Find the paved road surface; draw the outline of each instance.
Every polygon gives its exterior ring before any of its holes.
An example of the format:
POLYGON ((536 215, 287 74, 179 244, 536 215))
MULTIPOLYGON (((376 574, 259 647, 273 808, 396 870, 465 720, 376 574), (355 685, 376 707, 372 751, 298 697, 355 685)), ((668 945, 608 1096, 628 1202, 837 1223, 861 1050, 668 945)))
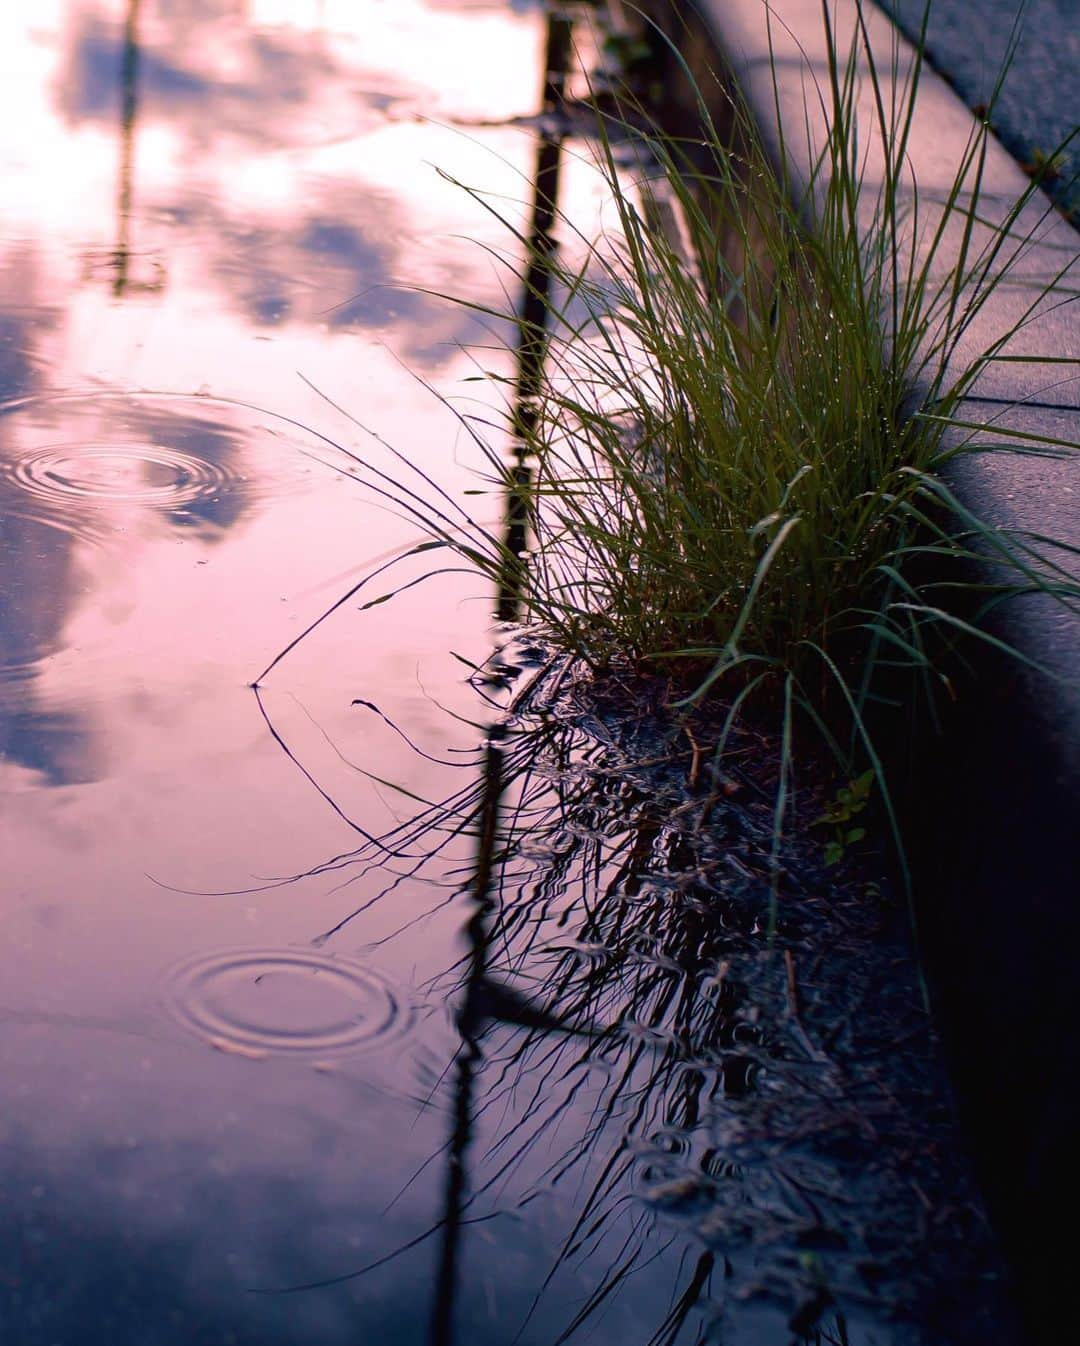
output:
MULTIPOLYGON (((1019 44, 998 105, 990 119, 1002 141, 1022 164, 1031 164, 1054 151, 1080 124, 1080 0, 1028 0, 1023 18, 1019 44)), ((927 50, 932 63, 949 81, 971 107, 988 102, 1012 34, 1021 0, 931 0, 927 50)), ((1080 134, 1076 134, 1065 154, 1061 175, 1047 187, 1080 226, 1080 134)), ((918 34, 926 0, 879 0, 911 37, 918 34)))

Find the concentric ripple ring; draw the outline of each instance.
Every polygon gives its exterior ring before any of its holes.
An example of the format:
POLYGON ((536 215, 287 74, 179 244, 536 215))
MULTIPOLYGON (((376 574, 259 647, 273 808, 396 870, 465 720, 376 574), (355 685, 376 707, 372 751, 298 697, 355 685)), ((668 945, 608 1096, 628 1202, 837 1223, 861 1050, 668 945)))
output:
POLYGON ((200 956, 178 967, 170 980, 167 993, 168 1006, 183 1026, 220 1049, 254 1057, 273 1054, 327 1057, 381 1045, 407 1031, 412 1019, 410 1005, 380 975, 361 963, 309 951, 253 949, 200 956))
POLYGON ((10 473, 14 483, 41 500, 89 503, 125 502, 171 510, 218 494, 231 484, 229 475, 217 464, 162 444, 87 443, 46 446, 14 463, 10 473))

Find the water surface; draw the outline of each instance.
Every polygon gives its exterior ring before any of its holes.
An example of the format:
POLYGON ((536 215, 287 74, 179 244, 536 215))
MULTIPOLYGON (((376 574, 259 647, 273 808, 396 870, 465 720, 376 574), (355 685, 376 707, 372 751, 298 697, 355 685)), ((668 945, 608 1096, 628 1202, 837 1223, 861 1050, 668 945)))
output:
MULTIPOLYGON (((448 1102, 439 1089, 461 1045, 448 997, 428 985, 460 956, 465 913, 452 901, 472 840, 455 842, 420 876, 327 936, 394 877, 385 851, 372 870, 268 886, 391 829, 408 799, 366 773, 425 798, 451 792, 490 715, 453 655, 480 662, 489 654, 492 599, 472 580, 451 576, 363 614, 351 602, 275 670, 258 704, 248 684, 326 606, 418 531, 356 484, 357 466, 398 469, 390 451, 327 403, 323 392, 447 487, 475 486, 468 436, 422 381, 459 394, 475 366, 459 347, 485 335, 472 315, 415 287, 500 304, 507 277, 478 243, 505 248, 510 236, 448 176, 498 194, 519 217, 535 147, 527 129, 471 126, 534 114, 541 89, 542 17, 533 6, 396 3, 66 2, 5 8, 0 23, 4 215, 0 230, 0 771, 3 880, 0 1040, 6 1089, 2 1158, 4 1335, 22 1343, 421 1340, 431 1319, 448 1102), (256 1294, 347 1273, 420 1239, 372 1276, 317 1293, 256 1294), (431 907, 435 891, 442 913, 390 948, 377 941, 431 907), (407 727, 415 752, 373 708, 407 727)), ((535 1289, 533 1259, 555 1233, 509 1219, 497 1274, 477 1269, 455 1313, 506 1322, 535 1289)))
MULTIPOLYGON (((494 523, 502 502, 476 494, 481 456, 452 408, 484 411, 476 364, 510 373, 499 330, 438 292, 500 307, 522 264, 508 231, 454 179, 480 189, 521 228, 535 156, 545 20, 536 6, 447 0, 55 0, 0 12, 0 163, 6 188, 0 230, 0 1072, 0 1332, 21 1346, 418 1342, 785 1343, 830 1317, 823 1267, 845 1310, 820 1341, 904 1341, 863 1273, 887 1239, 892 1279, 907 1277, 912 1190, 898 1178, 912 1143, 883 1087, 869 1138, 854 1125, 837 1065, 803 1040, 768 941, 770 810, 756 797, 692 814, 662 797, 634 763, 687 755, 659 737, 622 745, 548 651, 521 637, 492 662, 492 596, 471 576, 448 572, 374 607, 361 605, 433 568, 430 555, 369 581, 251 688, 264 668, 338 598, 419 537, 416 523, 375 490, 384 471, 494 523), (537 677, 545 696, 506 713, 537 677), (863 1207, 848 1197, 873 1172, 863 1207)), ((583 221, 596 214, 596 184, 570 154, 564 204, 583 221)), ((866 967, 850 966, 851 996, 869 996, 866 967)), ((820 964, 824 926, 800 937, 820 964)))

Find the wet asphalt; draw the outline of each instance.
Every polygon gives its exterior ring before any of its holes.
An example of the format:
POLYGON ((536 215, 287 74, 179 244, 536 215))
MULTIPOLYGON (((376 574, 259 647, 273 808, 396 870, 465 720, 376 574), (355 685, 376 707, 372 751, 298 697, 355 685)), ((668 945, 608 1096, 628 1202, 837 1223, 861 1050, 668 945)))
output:
MULTIPOLYGON (((1015 35, 1015 51, 989 118, 994 130, 1009 150, 1030 172, 1072 138, 1062 152, 1057 172, 1045 179, 1046 188, 1076 225, 1080 221, 1080 0, 1030 0, 1023 6, 1016 0, 931 0, 926 42, 929 60, 972 108, 988 106, 1015 35)), ((927 0, 878 0, 912 38, 918 36, 927 0)))

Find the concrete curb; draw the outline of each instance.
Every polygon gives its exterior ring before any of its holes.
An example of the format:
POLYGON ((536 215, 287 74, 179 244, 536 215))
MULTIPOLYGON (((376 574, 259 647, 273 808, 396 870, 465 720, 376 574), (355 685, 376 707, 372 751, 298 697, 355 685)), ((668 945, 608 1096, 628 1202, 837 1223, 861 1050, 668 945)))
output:
MULTIPOLYGON (((1015 601, 999 617, 1001 633, 1029 659, 1052 670, 1058 682, 988 654, 942 738, 922 751, 920 798, 913 801, 917 888, 925 956, 978 1166, 1004 1243, 1015 1264, 1032 1329, 1047 1340, 1072 1309, 1065 1302, 1073 1272, 1070 1242, 1057 1232, 1060 1214, 1080 1195, 1080 1070, 1080 978, 1076 965, 1080 944, 1080 616, 1040 597, 1015 601)), ((700 88, 738 87, 777 165, 781 148, 794 189, 805 188, 827 124, 819 89, 829 66, 822 0, 646 0, 644 7, 678 47, 700 88)), ((957 418, 1080 443, 1080 303, 1043 302, 979 375, 957 418), (1039 362, 1044 356, 1077 360, 1076 366, 1039 362)), ((1054 458, 1003 451, 958 459, 951 481, 962 502, 1000 527, 1042 534, 1080 550, 1080 453, 1054 458)), ((910 142, 911 176, 918 184, 920 230, 933 229, 975 126, 971 113, 938 75, 923 67, 910 142)), ((1038 193, 1013 225, 1022 240, 1013 272, 1018 283, 1054 276, 1080 252, 1080 237, 1038 193)), ((990 144, 980 191, 980 241, 988 240, 1030 183, 996 140, 990 144)), ((1017 283, 997 290, 979 312, 954 360, 956 372, 1010 331, 1033 294, 1017 283)), ((914 51, 883 13, 867 2, 865 12, 876 68, 904 78, 914 51)), ((882 156, 871 90, 864 84, 855 116, 869 167, 859 211, 865 228, 871 224, 882 156)), ((847 54, 855 30, 857 0, 828 0, 839 52, 847 54)), ((961 231, 950 224, 934 267, 954 271, 961 231)), ((673 61, 668 72, 675 104, 684 76, 673 61)), ((1080 264, 1071 273, 1072 290, 1080 288, 1080 264)), ((715 115, 723 126, 722 94, 715 115)))

